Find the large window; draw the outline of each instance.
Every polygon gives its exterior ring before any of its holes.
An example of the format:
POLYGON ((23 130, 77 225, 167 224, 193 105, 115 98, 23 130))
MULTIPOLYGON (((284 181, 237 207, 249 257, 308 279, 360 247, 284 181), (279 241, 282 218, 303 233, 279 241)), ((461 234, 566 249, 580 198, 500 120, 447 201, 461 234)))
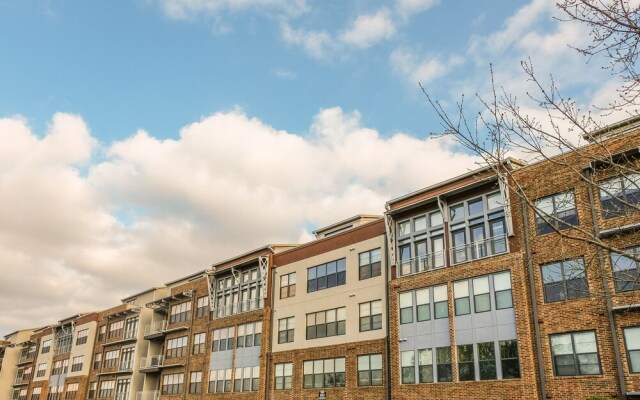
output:
POLYGON ((601 373, 600 364, 595 332, 590 331, 551 335, 550 338, 554 368, 556 376, 595 375, 601 373))
POLYGON ((220 277, 216 279, 216 299, 215 308, 212 314, 213 318, 221 318, 229 315, 233 315, 259 309, 263 307, 262 291, 262 280, 260 274, 259 268, 255 267, 239 271, 235 270, 228 274, 220 277))
POLYGON ((382 275, 381 274, 381 250, 380 248, 368 251, 359 254, 359 279, 362 280, 382 275))
POLYGON ((484 343, 478 343, 477 346, 478 349, 479 371, 480 380, 489 380, 497 378, 496 362, 495 351, 495 342, 486 342, 484 343))
POLYGON ((499 341, 500 355, 501 360, 502 376, 503 379, 519 378, 520 374, 519 359, 517 341, 515 340, 506 340, 504 341, 499 341))
POLYGON ((109 381, 104 381, 100 382, 100 388, 98 393, 98 397, 101 398, 110 398, 113 396, 113 392, 115 387, 115 380, 107 380, 109 381))
POLYGON ((489 311, 494 307, 497 309, 513 308, 512 290, 510 272, 506 271, 501 273, 473 278, 468 280, 458 281, 453 283, 454 297, 454 307, 456 316, 466 315, 472 312, 477 313, 481 313, 489 311), (473 307, 470 300, 473 299, 473 307), (494 303, 491 302, 493 297, 494 303))
POLYGON ((189 393, 192 394, 198 394, 202 392, 202 372, 200 371, 190 372, 189 393))
POLYGON ((293 374, 293 363, 280 363, 275 365, 275 390, 287 390, 292 388, 293 374))
POLYGON ((401 382, 404 384, 411 384, 415 383, 415 353, 413 350, 401 352, 400 356, 401 364, 401 382))
POLYGON ((193 354, 203 354, 205 353, 206 345, 206 333, 202 332, 204 333, 196 333, 193 338, 193 354))
POLYGON ((119 356, 119 350, 112 350, 114 351, 109 351, 105 353, 105 357, 104 361, 103 368, 112 368, 116 366, 117 360, 119 356))
POLYGON ((169 395, 182 394, 184 390, 184 374, 180 373, 174 374, 164 375, 162 381, 162 395, 169 395))
POLYGON ((42 387, 37 387, 33 389, 32 393, 31 400, 40 400, 40 396, 42 391, 42 387))
POLYGON ((66 390, 66 394, 65 399, 68 400, 74 400, 76 397, 79 387, 79 383, 69 383, 71 384, 67 384, 66 390))
POLYGON ((168 358, 179 357, 183 357, 187 355, 187 345, 188 339, 187 335, 182 337, 175 338, 167 340, 167 346, 166 357, 168 358))
POLYGON ((535 219, 537 227, 538 233, 543 234, 566 229, 572 226, 578 226, 578 220, 573 192, 563 192, 536 200, 535 204, 536 210, 535 219))
POLYGON ((227 328, 218 329, 214 331, 212 346, 212 352, 232 350, 234 347, 234 343, 235 327, 229 327, 227 328))
POLYGON ((139 317, 136 317, 138 316, 127 319, 125 323, 125 336, 124 334, 125 339, 128 339, 135 338, 137 334, 139 321, 139 317))
POLYGON ((278 344, 293 342, 294 340, 295 321, 295 317, 287 317, 289 318, 278 319, 278 344))
POLYGON ((402 324, 410 323, 414 321, 414 315, 417 322, 428 321, 433 314, 435 319, 448 318, 448 297, 446 284, 440 286, 423 288, 412 291, 404 292, 399 294, 400 322, 402 324), (431 309, 433 302, 433 311, 431 309))
POLYGON ((346 284, 346 258, 341 259, 337 260, 309 268, 307 271, 307 292, 312 292, 346 284))
POLYGON ((589 293, 583 259, 579 258, 552 263, 541 266, 545 303, 554 302, 583 297, 587 297, 589 293))
POLYGON ((49 352, 51 348, 52 340, 53 339, 47 339, 42 341, 42 348, 41 353, 44 354, 49 352))
POLYGON ((175 323, 185 321, 191 318, 191 301, 187 301, 173 306, 171 306, 170 317, 169 323, 175 323))
POLYGON ((382 302, 383 301, 379 300, 359 304, 360 314, 360 330, 361 332, 380 329, 382 328, 382 302))
POLYGON ((457 348, 459 381, 466 381, 475 380, 474 355, 473 344, 468 344, 466 345, 458 345, 457 348))
POLYGON ((78 331, 76 342, 76 345, 81 345, 87 343, 89 329, 83 329, 78 331))
POLYGON ((43 377, 46 375, 47 363, 39 363, 36 370, 36 377, 43 377))
POLYGON ((304 361, 303 388, 309 388, 338 387, 345 387, 345 358, 334 358, 332 359, 322 359, 318 360, 304 361))
POLYGON ((211 370, 209 373, 209 384, 208 393, 216 393, 231 392, 231 381, 232 369, 221 369, 219 370, 211 370))
POLYGON ((209 297, 207 296, 203 296, 196 299, 196 317, 203 317, 207 315, 208 314, 209 304, 209 297))
POLYGON ((344 335, 346 332, 346 310, 345 306, 340 308, 334 309, 307 314, 306 317, 307 326, 306 331, 306 339, 312 339, 321 338, 339 335, 344 335))
POLYGON ((451 352, 451 348, 447 346, 448 347, 442 347, 436 348, 437 381, 440 382, 451 382, 453 379, 452 369, 451 352))
POLYGON ((79 355, 81 356, 77 356, 73 357, 71 367, 71 372, 74 372, 81 371, 83 366, 84 356, 85 355, 79 355))
POLYGON ((259 387, 259 377, 260 375, 259 366, 250 367, 238 368, 235 369, 234 384, 234 392, 258 391, 259 387))
POLYGON ((296 274, 297 273, 293 272, 288 274, 282 275, 280 278, 280 298, 282 299, 291 297, 295 296, 296 292, 296 274))
POLYGON ((382 369, 382 354, 371 354, 369 355, 364 355, 358 356, 358 386, 381 386, 383 382, 382 369))
POLYGON ((623 328, 625 344, 627 353, 627 358, 630 372, 635 373, 640 372, 640 326, 635 327, 623 328))
POLYGON ((420 383, 431 383, 434 381, 433 358, 433 349, 418 349, 418 375, 420 383))
POLYGON ((112 322, 109 326, 108 339, 110 339, 122 336, 124 327, 124 320, 119 320, 121 321, 112 322))
POLYGON ((238 348, 246 347, 261 346, 262 326, 261 320, 256 322, 252 322, 238 326, 238 330, 237 345, 238 348))
POLYGON ((599 182, 601 202, 603 217, 608 218, 623 215, 630 210, 633 210, 640 202, 640 173, 629 173, 629 174, 612 178, 599 182))
MULTIPOLYGON (((623 254, 611 253, 611 262, 613 270, 613 275, 616 291, 619 292, 634 290, 640 288, 640 282, 638 282, 638 270, 639 264, 638 262, 623 254)), ((640 254, 640 247, 634 247, 626 250, 626 255, 633 255, 637 258, 640 254)))

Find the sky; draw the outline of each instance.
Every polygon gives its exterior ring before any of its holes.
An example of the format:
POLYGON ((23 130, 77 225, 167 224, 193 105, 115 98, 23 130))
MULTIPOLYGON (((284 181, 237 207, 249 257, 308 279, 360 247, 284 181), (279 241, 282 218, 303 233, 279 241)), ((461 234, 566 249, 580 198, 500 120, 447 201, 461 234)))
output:
POLYGON ((568 45, 582 46, 589 37, 583 26, 559 20, 553 0, 396 0, 392 1, 230 0, 131 0, 100 2, 73 0, 0 0, 0 274, 0 336, 18 329, 48 325, 74 314, 113 307, 124 297, 206 268, 211 264, 271 243, 302 243, 313 239, 312 230, 358 214, 382 214, 386 201, 476 168, 477 158, 449 138, 434 138, 443 128, 417 83, 451 110, 463 93, 473 111, 475 94, 489 94, 492 64, 497 84, 523 99, 524 111, 540 113, 526 95, 532 84, 526 81, 520 62, 529 59, 544 82, 551 73, 562 91, 585 108, 609 102, 617 84, 595 59, 588 62, 568 45))

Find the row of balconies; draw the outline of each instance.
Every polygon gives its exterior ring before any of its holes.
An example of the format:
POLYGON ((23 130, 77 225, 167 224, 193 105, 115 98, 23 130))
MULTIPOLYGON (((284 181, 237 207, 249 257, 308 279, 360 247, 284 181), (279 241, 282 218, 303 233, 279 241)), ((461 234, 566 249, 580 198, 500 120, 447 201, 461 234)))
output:
POLYGON ((140 391, 136 393, 136 400, 159 400, 161 392, 156 390, 157 391, 140 391))

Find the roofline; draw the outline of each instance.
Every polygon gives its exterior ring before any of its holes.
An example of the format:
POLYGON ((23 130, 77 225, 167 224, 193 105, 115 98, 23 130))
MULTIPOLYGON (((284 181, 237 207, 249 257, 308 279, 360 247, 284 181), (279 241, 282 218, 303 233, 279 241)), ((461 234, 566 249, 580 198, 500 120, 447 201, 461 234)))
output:
MULTIPOLYGON (((479 173, 491 171, 494 166, 489 165, 468 172, 437 183, 415 191, 394 199, 389 200, 385 204, 385 208, 387 212, 391 212, 391 205, 410 198, 439 188, 460 180, 470 177, 479 173)), ((509 157, 502 161, 505 165, 515 164, 521 167, 528 165, 524 161, 510 157, 509 157)), ((392 211, 394 213, 407 207, 403 207, 392 211)))
POLYGON ((377 219, 382 218, 382 215, 368 214, 358 214, 356 215, 351 217, 343 220, 324 227, 319 228, 311 232, 315 235, 319 232, 326 231, 344 224, 348 222, 355 221, 356 221, 363 218, 375 218, 377 219))
POLYGON ((314 245, 319 242, 330 240, 332 240, 338 237, 345 235, 350 234, 358 230, 363 229, 368 226, 377 223, 381 223, 379 222, 385 218, 381 217, 378 219, 364 223, 353 228, 336 234, 328 237, 317 238, 309 242, 301 244, 294 248, 278 253, 278 256, 289 253, 304 249, 305 248, 314 245))
MULTIPOLYGON (((591 142, 595 141, 597 137, 610 132, 617 130, 626 126, 629 126, 628 130, 633 130, 639 128, 640 119, 640 115, 636 115, 623 120, 615 122, 598 129, 592 131, 583 135, 583 138, 591 142)), ((625 131, 621 131, 623 132, 618 133, 625 133, 625 131)))
POLYGON ((121 299, 121 302, 125 303, 129 300, 131 300, 140 296, 141 295, 152 292, 156 290, 163 289, 166 287, 164 286, 155 286, 151 288, 144 290, 140 292, 121 299))

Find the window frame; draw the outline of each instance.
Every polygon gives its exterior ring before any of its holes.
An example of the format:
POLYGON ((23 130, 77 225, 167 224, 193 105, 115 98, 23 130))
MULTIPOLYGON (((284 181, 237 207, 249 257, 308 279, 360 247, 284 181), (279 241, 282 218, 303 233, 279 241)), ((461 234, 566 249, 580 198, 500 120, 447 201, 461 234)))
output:
POLYGON ((296 292, 296 272, 291 272, 280 276, 280 299, 290 298, 295 296, 296 292), (283 285, 283 281, 287 280, 286 281, 286 285, 283 285))
MULTIPOLYGON (((543 293, 543 298, 545 303, 552 303, 577 299, 588 297, 590 296, 589 286, 583 257, 577 257, 579 258, 568 259, 542 264, 540 265, 540 269, 543 293), (578 280, 581 279, 584 283, 584 292, 580 295, 574 295, 569 298, 569 288, 568 281, 578 280), (545 282, 545 268, 549 269, 554 266, 558 266, 562 277, 562 281, 545 282), (569 264, 569 263, 582 265, 582 278, 575 278, 565 272, 565 264, 569 264), (564 295, 564 297, 557 300, 549 300, 548 287, 558 286, 561 282, 564 295)), ((571 290, 576 293, 581 293, 581 291, 573 289, 571 290)), ((551 274, 548 271, 547 276, 551 274)))
POLYGON ((371 354, 357 355, 357 377, 358 387, 382 386, 384 382, 383 369, 383 358, 381 353, 373 353, 371 354), (380 369, 372 369, 373 361, 373 356, 377 360, 379 357, 379 361, 380 369), (367 364, 368 368, 364 368, 363 364, 361 369, 361 360, 365 360, 363 359, 367 359, 367 364), (360 376, 364 373, 368 374, 366 380, 362 380, 360 376), (374 373, 379 374, 379 382, 377 377, 374 378, 374 373), (373 383, 378 382, 380 383, 373 383))
POLYGON ((358 255, 359 273, 359 280, 363 280, 370 279, 376 277, 381 276, 382 270, 382 248, 377 248, 359 253, 358 255), (363 264, 363 256, 366 255, 368 262, 363 264), (375 257, 378 261, 373 261, 375 257))
POLYGON ((558 377, 567 376, 581 376, 585 375, 588 376, 603 375, 601 359, 599 353, 598 340, 597 335, 595 330, 586 330, 584 331, 576 331, 552 334, 549 335, 549 342, 552 360, 554 376, 558 377), (569 336, 571 339, 571 345, 573 364, 576 374, 559 374, 558 371, 556 359, 557 356, 566 356, 569 354, 564 354, 556 355, 554 351, 553 342, 553 337, 559 337, 562 336, 569 336), (576 353, 575 342, 575 335, 580 334, 584 334, 590 332, 593 336, 596 352, 594 353, 576 353), (597 358, 598 372, 593 374, 580 372, 580 366, 578 354, 595 354, 597 358))

